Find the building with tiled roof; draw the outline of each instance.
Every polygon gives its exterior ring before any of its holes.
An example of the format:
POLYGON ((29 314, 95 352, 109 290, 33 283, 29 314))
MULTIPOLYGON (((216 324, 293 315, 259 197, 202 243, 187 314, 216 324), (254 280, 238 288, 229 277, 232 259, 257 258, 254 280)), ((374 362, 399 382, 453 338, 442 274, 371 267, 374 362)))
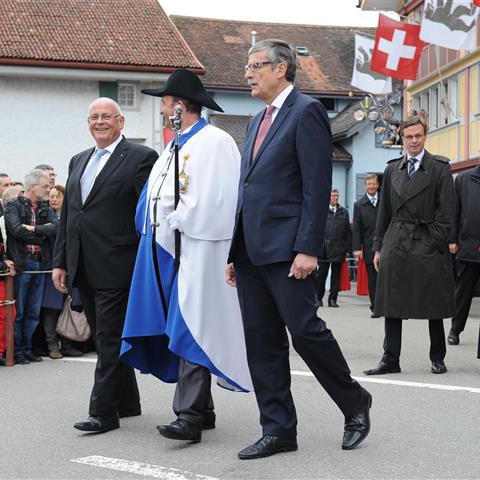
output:
POLYGON ((71 155, 93 144, 85 121, 88 105, 99 96, 110 96, 119 101, 126 116, 125 136, 158 149, 163 149, 161 118, 152 99, 140 94, 140 90, 165 81, 170 72, 178 68, 187 68, 200 74, 204 73, 204 67, 156 0, 0 0, 0 103, 5 114, 0 118, 0 139, 2 146, 1 169, 20 179, 28 169, 39 163, 50 163, 58 170, 61 182, 65 181, 68 162, 71 155))

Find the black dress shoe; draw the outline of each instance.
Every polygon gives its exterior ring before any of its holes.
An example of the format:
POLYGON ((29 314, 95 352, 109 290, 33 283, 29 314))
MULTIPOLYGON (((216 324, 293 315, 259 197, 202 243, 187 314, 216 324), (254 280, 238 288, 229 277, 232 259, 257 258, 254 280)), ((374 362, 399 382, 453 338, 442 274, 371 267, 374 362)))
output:
POLYGON ((76 422, 73 427, 76 429, 87 432, 98 433, 102 433, 119 428, 119 420, 117 415, 112 416, 89 416, 87 420, 82 422, 76 422))
POLYGON ((449 345, 458 345, 459 343, 459 333, 456 333, 452 328, 449 333, 448 338, 447 340, 449 345))
POLYGON ((345 425, 342 446, 342 450, 351 450, 361 443, 366 437, 370 430, 370 422, 369 413, 372 403, 372 398, 369 392, 362 388, 362 398, 357 411, 353 414, 345 419, 345 425))
POLYGON ((141 408, 139 407, 137 408, 126 410, 120 411, 118 412, 119 416, 119 418, 125 418, 129 417, 140 416, 141 414, 141 408))
POLYGON ((213 411, 204 411, 202 414, 203 421, 203 425, 202 426, 203 430, 211 429, 215 429, 216 415, 213 411))
POLYGON ((431 368, 431 372, 435 374, 442 374, 447 372, 447 369, 443 360, 439 360, 437 361, 433 361, 432 364, 431 368))
POLYGON ((338 308, 339 306, 336 300, 332 299, 329 299, 328 301, 328 305, 329 307, 333 307, 338 308))
POLYGON ((370 315, 370 318, 381 318, 381 315, 373 313, 370 315))
POLYGON ((23 354, 19 354, 14 356, 14 363, 19 365, 23 365, 30 364, 30 362, 23 354))
POLYGON ((190 441, 194 443, 197 443, 201 441, 202 430, 198 427, 187 421, 183 419, 178 419, 173 422, 169 424, 156 426, 159 432, 162 436, 170 439, 179 440, 190 441))
POLYGON ((253 444, 240 451, 238 454, 238 459, 253 459, 267 457, 278 453, 285 452, 296 451, 298 448, 297 442, 295 438, 287 437, 266 435, 253 444))
POLYGON ((401 371, 400 366, 397 364, 392 364, 382 361, 374 368, 363 371, 367 375, 379 375, 393 373, 400 373, 401 371))
POLYGON ((31 362, 41 362, 43 361, 42 357, 32 352, 29 352, 25 353, 25 358, 31 362))

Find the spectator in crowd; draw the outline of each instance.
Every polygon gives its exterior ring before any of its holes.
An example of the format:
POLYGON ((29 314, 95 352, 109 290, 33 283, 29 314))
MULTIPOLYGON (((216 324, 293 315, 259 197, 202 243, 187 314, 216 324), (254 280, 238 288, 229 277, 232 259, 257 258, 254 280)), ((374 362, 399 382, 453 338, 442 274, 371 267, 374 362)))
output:
POLYGON ((74 423, 74 428, 83 431, 100 433, 119 428, 119 418, 141 414, 140 398, 133 368, 121 363, 119 359, 121 340, 130 284, 139 241, 135 229, 135 210, 140 193, 158 154, 152 149, 126 140, 122 135, 125 119, 118 104, 111 99, 101 97, 90 105, 87 118, 89 130, 95 142, 95 146, 77 154, 71 159, 58 235, 55 246, 52 279, 57 290, 67 294, 67 273, 72 287, 78 285, 83 306, 96 343, 97 359, 94 384, 91 395, 88 420, 74 423))
POLYGON ((20 193, 23 194, 24 192, 24 183, 20 181, 13 181, 12 184, 12 186, 18 187, 17 186, 21 188, 21 189, 20 193))
POLYGON ((455 312, 448 337, 448 345, 458 345, 460 334, 464 330, 470 310, 475 287, 480 277, 480 224, 478 220, 480 208, 480 166, 476 166, 473 170, 461 173, 455 178, 456 198, 456 211, 454 227, 449 251, 456 254, 455 312))
POLYGON ((15 363, 20 364, 43 361, 40 357, 32 353, 32 338, 38 324, 44 287, 45 277, 44 273, 37 273, 51 268, 51 255, 48 240, 54 238, 57 232, 58 224, 51 209, 48 204, 49 178, 40 170, 33 170, 25 176, 25 194, 7 203, 5 211, 5 221, 8 240, 7 247, 7 255, 14 261, 17 274, 15 281, 16 314, 15 325, 15 363))
POLYGON ((12 185, 12 180, 8 174, 4 173, 0 173, 0 216, 2 216, 4 212, 5 204, 4 204, 2 196, 6 189, 10 188, 12 185))
POLYGON ((340 275, 341 265, 345 260, 348 252, 351 252, 352 233, 351 228, 348 211, 338 203, 340 195, 338 188, 333 188, 331 191, 329 208, 325 227, 324 236, 321 242, 321 253, 319 257, 319 263, 317 275, 317 299, 320 305, 323 306, 323 297, 325 293, 325 285, 329 269, 331 269, 330 286, 328 301, 328 307, 339 307, 337 301, 340 288, 340 275))
POLYGON ((57 175, 54 170, 54 167, 50 165, 46 164, 40 164, 35 167, 35 169, 39 169, 43 171, 45 175, 47 175, 49 179, 50 185, 52 188, 55 184, 55 183, 57 175))
MULTIPOLYGON (((23 187, 15 186, 11 186, 4 191, 0 199, 2 203, 6 206, 9 201, 16 199, 19 195, 22 190, 23 192, 23 187)), ((7 246, 7 238, 5 224, 5 219, 4 215, 0 215, 0 232, 2 233, 3 239, 4 249, 6 252, 7 246)))
MULTIPOLYGON (((4 287, 5 275, 15 276, 15 268, 14 263, 6 258, 6 257, 2 232, 0 229, 0 300, 5 300, 5 289, 4 287)), ((0 366, 5 366, 6 335, 6 305, 0 305, 0 366)))
POLYGON ((366 194, 354 204, 353 227, 353 255, 364 262, 367 270, 368 280, 368 287, 370 302, 371 317, 375 318, 379 317, 374 313, 375 296, 377 273, 374 267, 373 262, 374 255, 373 248, 373 241, 380 197, 378 176, 374 174, 368 174, 365 178, 364 183, 366 194))
MULTIPOLYGON (((45 284, 41 313, 41 325, 43 326, 48 352, 48 356, 53 359, 60 359, 64 357, 75 357, 82 356, 83 352, 75 348, 72 341, 57 334, 56 329, 57 324, 66 296, 57 290, 54 286, 50 276, 47 276, 45 284), (61 352, 60 349, 60 340, 61 342, 61 352)), ((53 211, 58 222, 60 221, 60 216, 64 198, 65 190, 63 186, 59 185, 55 185, 50 189, 49 196, 49 204, 53 211)), ((80 303, 77 292, 72 298, 77 305, 80 303)), ((55 238, 51 244, 52 251, 55 238)))
POLYGON ((427 132, 426 118, 422 115, 414 115, 401 124, 400 132, 405 150, 405 156, 389 161, 383 177, 382 198, 378 215, 374 240, 374 265, 378 272, 378 278, 375 302, 375 313, 385 317, 385 336, 383 345, 384 353, 379 364, 374 368, 364 371, 368 375, 375 375, 400 372, 400 362, 402 319, 429 319, 431 373, 442 374, 447 371, 444 361, 446 348, 443 318, 452 316, 454 311, 454 291, 452 267, 448 243, 454 222, 455 196, 452 175, 448 159, 430 153, 424 149, 427 132))

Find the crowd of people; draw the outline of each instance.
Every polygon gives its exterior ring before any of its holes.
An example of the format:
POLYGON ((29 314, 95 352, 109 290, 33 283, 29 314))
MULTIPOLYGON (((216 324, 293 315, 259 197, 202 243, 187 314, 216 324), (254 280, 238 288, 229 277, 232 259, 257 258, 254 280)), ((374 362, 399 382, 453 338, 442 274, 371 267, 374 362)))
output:
MULTIPOLYGON (((57 322, 65 300, 64 295, 54 289, 51 278, 52 258, 65 191, 64 186, 56 184, 56 174, 52 165, 40 164, 27 173, 23 181, 15 181, 6 173, 0 173, 0 261, 1 281, 8 275, 14 276, 15 316, 15 344, 14 359, 16 364, 24 365, 33 362, 42 362, 42 356, 48 356, 53 359, 59 359, 65 356, 81 356, 88 346, 76 345, 68 339, 58 335, 56 330, 57 322)), ((0 324, 0 364, 5 365, 5 309, 2 308, 0 324)), ((74 298, 78 298, 78 293, 70 291, 74 298)), ((77 308, 81 308, 81 302, 76 301, 77 308)))
POLYGON ((459 175, 454 183, 448 160, 424 149, 427 131, 424 115, 417 113, 399 126, 406 154, 389 162, 380 185, 378 175, 365 176, 365 195, 355 203, 352 230, 348 211, 339 204, 339 190, 332 187, 332 139, 328 115, 321 103, 295 89, 296 50, 282 40, 262 40, 250 48, 244 74, 252 95, 267 105, 249 124, 242 155, 231 136, 210 124, 200 115, 203 107, 223 112, 192 71, 176 70, 162 88, 142 90, 144 94, 161 98, 163 122, 177 134, 160 156, 154 150, 128 141, 122 134, 126 120, 118 104, 110 98, 98 98, 88 106, 87 122, 95 145, 71 157, 66 188, 55 184, 55 174, 49 165, 39 165, 26 175, 22 186, 15 186, 7 174, 0 174, 3 230, 0 269, 15 278, 15 363, 24 364, 43 360, 34 349, 33 336, 41 324, 50 358, 83 353, 56 333, 56 324, 63 301, 77 290, 91 329, 97 360, 87 419, 73 425, 82 432, 103 433, 120 428, 120 419, 142 414, 134 368, 168 382, 178 382, 173 401, 174 422, 156 427, 164 438, 200 443, 203 430, 215 428, 216 418, 211 390, 211 374, 230 390, 254 391, 260 413, 261 438, 237 453, 242 461, 297 450, 296 411, 291 391, 288 330, 293 346, 345 417, 341 449, 350 450, 361 444, 370 431, 371 394, 354 379, 332 331, 319 315, 329 269, 331 278, 328 307, 338 308, 340 267, 349 253, 366 264, 372 318, 385 317, 384 353, 378 366, 364 372, 368 375, 399 373, 402 321, 411 318, 429 320, 431 372, 446 373, 443 319, 454 316, 448 342, 457 345, 469 311, 474 282, 480 277, 479 228, 472 213, 480 194, 480 167, 459 175), (454 296, 453 252, 458 256, 456 302, 454 296))

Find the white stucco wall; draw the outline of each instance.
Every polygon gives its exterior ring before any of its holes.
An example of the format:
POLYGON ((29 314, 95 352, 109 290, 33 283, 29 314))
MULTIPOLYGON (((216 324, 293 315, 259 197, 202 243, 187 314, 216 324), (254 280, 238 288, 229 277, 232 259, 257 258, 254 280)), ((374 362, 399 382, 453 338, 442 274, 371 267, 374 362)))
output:
MULTIPOLYGON (((55 72, 56 69, 38 69, 30 68, 28 76, 24 67, 17 76, 0 68, 0 171, 8 173, 13 179, 22 181, 26 173, 39 163, 51 164, 56 169, 58 183, 65 184, 69 160, 75 154, 95 144, 89 132, 86 118, 89 104, 99 96, 99 81, 113 81, 120 80, 135 81, 139 92, 141 88, 148 88, 152 86, 150 78, 143 79, 141 73, 138 81, 135 73, 129 73, 127 79, 121 71, 116 78, 114 71, 96 75, 91 71, 73 71, 55 72)), ((157 99, 139 93, 137 108, 123 110, 126 120, 123 134, 128 138, 162 151, 161 120, 157 99)), ((155 81, 156 86, 162 83, 155 81)), ((161 75, 159 79, 167 76, 161 75)))

